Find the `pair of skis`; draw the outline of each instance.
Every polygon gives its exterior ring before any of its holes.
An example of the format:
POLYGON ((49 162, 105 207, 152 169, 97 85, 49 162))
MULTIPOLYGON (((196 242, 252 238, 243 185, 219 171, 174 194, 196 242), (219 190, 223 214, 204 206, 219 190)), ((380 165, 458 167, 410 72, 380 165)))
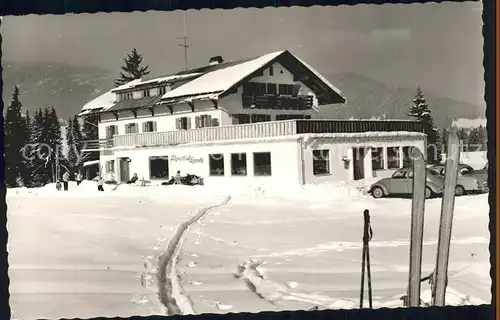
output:
POLYGON ((363 213, 364 217, 363 243, 362 258, 361 284, 360 301, 360 308, 363 308, 364 296, 365 272, 366 268, 368 287, 368 294, 369 308, 372 309, 372 298, 371 275, 370 262, 369 245, 369 241, 372 239, 373 233, 370 222, 369 210, 365 209, 363 213))

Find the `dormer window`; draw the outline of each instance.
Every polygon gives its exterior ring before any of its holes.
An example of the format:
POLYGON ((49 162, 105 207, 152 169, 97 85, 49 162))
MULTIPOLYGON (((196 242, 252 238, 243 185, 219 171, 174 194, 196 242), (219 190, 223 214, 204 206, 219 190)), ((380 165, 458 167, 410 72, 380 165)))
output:
POLYGON ((143 97, 149 97, 150 95, 150 90, 146 89, 148 90, 144 90, 143 93, 143 97))
POLYGON ((119 94, 119 99, 120 101, 125 100, 130 100, 134 97, 132 97, 132 93, 128 92, 130 93, 123 93, 119 94))
POLYGON ((160 87, 159 89, 159 93, 160 95, 164 95, 167 91, 167 88, 165 87, 160 87))

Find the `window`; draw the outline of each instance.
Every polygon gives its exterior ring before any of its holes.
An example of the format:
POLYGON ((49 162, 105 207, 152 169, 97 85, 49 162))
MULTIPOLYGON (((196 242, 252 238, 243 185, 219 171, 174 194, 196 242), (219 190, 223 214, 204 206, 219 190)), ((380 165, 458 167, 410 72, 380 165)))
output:
POLYGON ((267 93, 267 87, 266 83, 254 83, 255 87, 255 94, 258 95, 263 95, 267 93))
POLYGON ((150 91, 148 90, 144 90, 143 93, 143 97, 149 97, 150 95, 150 91))
POLYGON ((191 128, 191 119, 187 117, 176 118, 176 129, 179 130, 187 130, 191 128))
POLYGON ((253 123, 266 122, 271 121, 271 115, 261 114, 254 114, 250 115, 250 122, 253 123))
POLYGON ((405 171, 399 170, 395 172, 394 172, 392 176, 393 179, 404 179, 405 177, 405 171))
POLYGON ((203 115, 195 117, 195 127, 198 128, 210 127, 212 126, 212 122, 211 115, 203 115))
POLYGON ((224 176, 224 155, 222 154, 210 154, 209 157, 209 172, 210 176, 224 176))
POLYGON ((130 123, 125 125, 125 133, 127 134, 131 134, 138 133, 138 127, 137 123, 130 123))
POLYGON ((277 115, 276 116, 276 121, 289 120, 297 119, 298 120, 307 119, 311 119, 311 117, 310 115, 292 114, 279 114, 277 115))
POLYGON ((294 90, 295 92, 294 85, 284 84, 279 84, 279 94, 282 95, 290 95, 290 96, 294 95, 294 90))
POLYGON ((153 179, 168 179, 169 177, 168 157, 164 156, 161 156, 157 157, 151 157, 149 158, 150 170, 150 178, 153 179))
POLYGON ((403 148, 403 167, 408 167, 413 165, 413 162, 412 157, 410 153, 411 151, 411 147, 407 146, 406 146, 404 147, 403 148))
POLYGON ((329 150, 325 149, 321 149, 323 150, 313 150, 313 174, 316 175, 325 174, 329 174, 330 172, 330 159, 329 150))
POLYGON ((274 71, 273 66, 270 66, 269 69, 269 75, 272 76, 274 75, 274 71))
POLYGON ((105 162, 105 173, 114 173, 115 171, 115 162, 114 160, 110 160, 105 162))
POLYGON ((372 162, 372 170, 380 170, 384 169, 383 160, 383 148, 379 147, 375 148, 372 148, 371 150, 372 162))
POLYGON ((231 174, 234 175, 245 176, 247 173, 247 168, 246 153, 238 153, 234 154, 231 154, 231 174))
POLYGON ((273 95, 277 94, 277 85, 274 83, 267 83, 267 94, 273 94, 273 95))
POLYGON ((232 116, 233 120, 233 124, 246 124, 250 123, 250 115, 246 114, 236 114, 232 116))
POLYGON ((106 138, 109 139, 113 137, 113 136, 118 134, 118 127, 115 125, 111 125, 106 127, 106 138))
POLYGON ((143 132, 156 132, 157 130, 156 121, 148 121, 143 123, 143 132))
POLYGON ((253 153, 254 163, 254 175, 257 176, 271 176, 271 156, 270 152, 261 152, 257 153, 253 153))
POLYGON ((387 160, 388 168, 390 169, 399 168, 399 147, 388 147, 387 150, 387 160))
POLYGON ((216 127, 220 126, 220 124, 219 119, 215 118, 213 118, 212 121, 212 127, 216 127))
POLYGON ((169 87, 160 87, 159 89, 159 93, 160 95, 164 95, 165 93, 169 91, 169 89, 168 91, 169 87))

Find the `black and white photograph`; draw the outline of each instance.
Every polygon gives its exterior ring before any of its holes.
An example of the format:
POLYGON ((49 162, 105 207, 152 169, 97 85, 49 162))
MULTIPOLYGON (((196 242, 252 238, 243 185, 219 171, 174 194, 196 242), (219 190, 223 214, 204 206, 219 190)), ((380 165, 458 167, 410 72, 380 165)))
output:
POLYGON ((246 312, 481 305, 491 303, 488 158, 481 2, 444 2, 440 3, 217 9, 50 15, 5 16, 1 19, 7 220, 10 306, 13 320, 242 313, 246 312))

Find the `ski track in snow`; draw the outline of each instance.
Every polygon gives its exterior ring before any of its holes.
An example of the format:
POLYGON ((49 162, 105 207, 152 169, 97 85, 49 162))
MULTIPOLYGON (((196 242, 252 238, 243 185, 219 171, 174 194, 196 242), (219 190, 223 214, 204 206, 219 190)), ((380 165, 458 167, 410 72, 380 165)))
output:
POLYGON ((187 234, 191 225, 199 221, 212 209, 227 204, 231 199, 230 195, 223 201, 216 205, 210 206, 202 209, 187 221, 179 225, 171 241, 169 242, 167 250, 159 259, 158 272, 158 294, 161 302, 167 309, 168 315, 174 315, 179 314, 183 315, 190 314, 196 314, 188 297, 184 295, 182 287, 179 282, 176 267, 179 252, 182 246, 183 241, 187 234))
MULTIPOLYGON (((314 247, 294 249, 284 252, 275 252, 268 254, 259 255, 253 256, 256 258, 272 257, 295 256, 320 253, 328 251, 339 251, 353 249, 358 249, 362 248, 362 243, 358 242, 329 242, 331 243, 321 244, 314 247)), ((383 241, 375 242, 377 241, 370 242, 370 248, 389 248, 394 247, 409 246, 409 240, 397 240, 395 241, 383 241)), ((458 239, 454 238, 450 239, 452 244, 489 244, 489 239, 482 237, 471 237, 469 238, 464 238, 458 239)), ((428 246, 437 245, 438 240, 423 241, 423 246, 428 246)))

